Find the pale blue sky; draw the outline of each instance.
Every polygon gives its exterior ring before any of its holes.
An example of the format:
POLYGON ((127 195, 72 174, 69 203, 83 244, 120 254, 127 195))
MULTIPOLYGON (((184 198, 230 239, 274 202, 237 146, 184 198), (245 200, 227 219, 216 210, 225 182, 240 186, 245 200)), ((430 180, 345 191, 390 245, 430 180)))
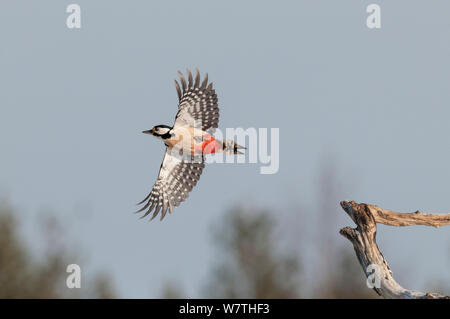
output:
MULTIPOLYGON (((1 154, 0 189, 18 209, 25 226, 24 233, 38 255, 40 245, 35 230, 40 211, 47 209, 57 212, 68 229, 67 240, 79 243, 88 254, 87 273, 106 270, 113 275, 123 297, 156 297, 165 279, 175 278, 192 297, 207 280, 207 272, 214 257, 211 244, 211 225, 237 203, 283 211, 282 218, 294 203, 307 207, 315 206, 317 177, 325 158, 337 168, 343 184, 351 186, 339 190, 338 198, 374 203, 387 208, 405 211, 419 210, 439 213, 450 212, 449 192, 450 78, 449 1, 401 1, 158 1, 76 1, 82 9, 82 30, 67 30, 65 8, 71 1, 2 1, 0 5, 0 143, 1 154), (157 175, 164 149, 162 143, 140 132, 157 124, 171 124, 177 109, 174 82, 176 71, 187 67, 208 73, 215 85, 221 110, 220 127, 275 127, 280 129, 280 171, 274 175, 260 175, 258 164, 209 165, 189 199, 162 222, 147 223, 130 213, 151 188, 157 175), (365 24, 367 4, 380 3, 382 12, 382 29, 370 31, 365 24)), ((394 271, 403 272, 400 279, 410 288, 420 289, 428 279, 443 277, 448 281, 450 229, 429 230, 423 227, 396 230, 381 226, 379 242, 394 271)), ((338 233, 340 227, 351 224, 336 202, 332 214, 339 214, 334 238, 351 248, 338 233)), ((307 225, 313 217, 307 214, 298 223, 307 225)))

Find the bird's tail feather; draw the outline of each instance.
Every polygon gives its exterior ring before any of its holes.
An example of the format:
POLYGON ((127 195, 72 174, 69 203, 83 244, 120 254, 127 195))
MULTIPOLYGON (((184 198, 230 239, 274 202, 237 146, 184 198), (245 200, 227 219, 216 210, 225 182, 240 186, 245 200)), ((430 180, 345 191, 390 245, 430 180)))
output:
POLYGON ((244 153, 239 151, 239 149, 246 149, 246 148, 238 144, 232 140, 224 140, 223 143, 223 152, 229 154, 244 154, 244 153))

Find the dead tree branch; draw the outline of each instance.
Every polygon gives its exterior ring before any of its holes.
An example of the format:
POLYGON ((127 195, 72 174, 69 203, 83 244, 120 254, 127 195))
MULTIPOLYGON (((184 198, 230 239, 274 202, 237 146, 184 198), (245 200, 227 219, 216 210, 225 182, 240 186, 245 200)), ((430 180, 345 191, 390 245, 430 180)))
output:
POLYGON ((344 210, 351 218, 357 226, 356 228, 346 227, 340 230, 340 234, 351 241, 358 259, 368 280, 372 285, 374 290, 381 296, 385 298, 399 298, 404 299, 415 298, 419 299, 426 298, 448 298, 450 297, 432 293, 425 293, 406 289, 399 285, 394 279, 392 273, 388 264, 378 247, 376 240, 376 224, 379 223, 387 225, 396 226, 424 225, 436 227, 450 225, 450 214, 423 214, 418 211, 411 213, 399 213, 383 209, 377 206, 363 203, 359 204, 353 201, 342 201, 340 204, 344 210))

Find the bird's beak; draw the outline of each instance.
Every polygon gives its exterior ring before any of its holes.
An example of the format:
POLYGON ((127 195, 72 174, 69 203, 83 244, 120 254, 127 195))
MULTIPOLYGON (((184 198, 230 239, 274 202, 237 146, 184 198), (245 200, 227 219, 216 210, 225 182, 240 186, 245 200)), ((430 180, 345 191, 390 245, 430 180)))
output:
POLYGON ((152 135, 153 133, 153 129, 149 130, 142 131, 142 133, 147 134, 148 134, 152 135))

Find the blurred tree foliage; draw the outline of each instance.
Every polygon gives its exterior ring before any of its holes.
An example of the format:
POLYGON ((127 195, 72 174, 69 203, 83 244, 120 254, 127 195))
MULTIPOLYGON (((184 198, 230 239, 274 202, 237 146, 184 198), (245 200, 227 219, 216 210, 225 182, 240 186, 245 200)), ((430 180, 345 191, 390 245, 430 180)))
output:
POLYGON ((35 259, 27 249, 25 243, 21 241, 21 238, 15 212, 8 204, 1 200, 0 205, 0 298, 114 298, 116 294, 110 283, 110 279, 104 275, 88 280, 82 280, 82 287, 79 289, 69 289, 66 285, 66 279, 69 274, 66 271, 67 265, 72 263, 73 258, 69 258, 66 251, 62 248, 61 244, 64 240, 59 237, 58 244, 47 252, 41 262, 35 259))
MULTIPOLYGON (((303 297, 326 298, 377 298, 376 294, 365 285, 365 278, 351 247, 340 246, 334 243, 324 243, 328 248, 324 247, 317 249, 318 259, 311 278, 305 278, 305 274, 300 271, 300 265, 303 260, 301 253, 287 253, 288 249, 281 247, 281 236, 276 236, 277 222, 273 216, 267 212, 255 211, 245 211, 241 209, 236 209, 225 215, 223 221, 215 225, 218 230, 215 236, 214 241, 218 258, 209 278, 205 296, 213 298, 298 298, 303 297), (312 281, 313 290, 308 292, 302 283, 308 280, 312 281)), ((299 242, 299 251, 305 249, 305 242, 299 242)), ((172 286, 171 295, 174 295, 172 286)))
POLYGON ((226 215, 224 221, 217 225, 218 229, 215 240, 217 249, 215 254, 220 257, 219 262, 212 271, 212 277, 206 290, 207 296, 215 298, 295 298, 299 297, 299 278, 300 270, 297 256, 281 252, 275 239, 275 219, 266 212, 246 212, 242 209, 235 209, 226 215))
POLYGON ((172 280, 170 280, 165 282, 162 288, 159 298, 164 299, 181 299, 188 298, 184 292, 183 291, 179 284, 172 280))
POLYGON ((338 234, 340 213, 339 198, 342 194, 335 167, 324 165, 319 175, 318 205, 307 211, 307 214, 294 210, 283 218, 276 211, 257 211, 238 208, 226 214, 223 220, 217 223, 214 241, 217 260, 208 280, 205 296, 219 298, 298 298, 302 297, 313 298, 377 298, 377 294, 366 286, 366 279, 351 246, 338 234), (291 221, 303 221, 307 223, 306 229, 289 228, 279 233, 281 224, 291 221), (292 237, 297 239, 289 247, 283 246, 285 239, 292 237))

